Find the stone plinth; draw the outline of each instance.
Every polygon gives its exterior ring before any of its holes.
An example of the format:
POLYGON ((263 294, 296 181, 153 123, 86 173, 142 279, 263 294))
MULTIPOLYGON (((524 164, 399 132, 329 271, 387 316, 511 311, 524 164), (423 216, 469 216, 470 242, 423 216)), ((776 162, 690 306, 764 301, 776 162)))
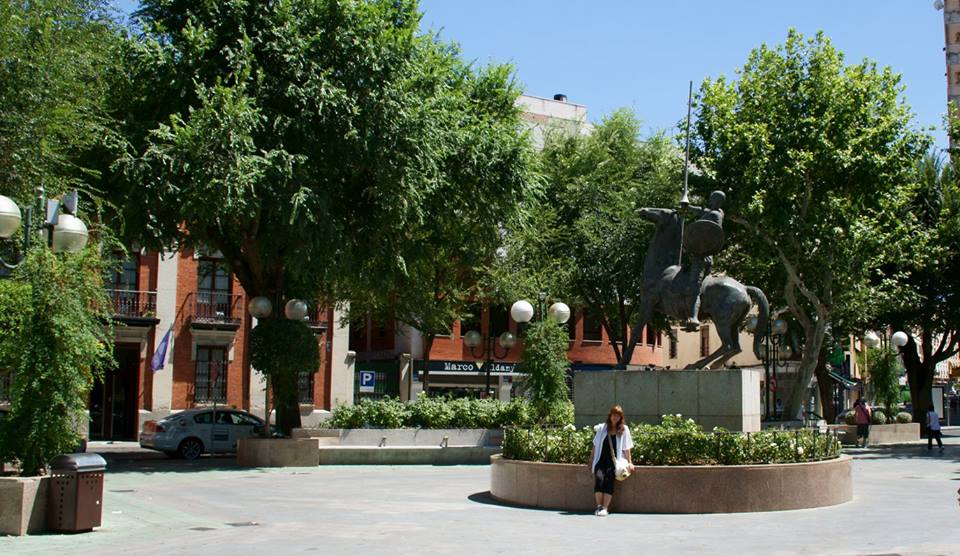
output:
POLYGON ((318 453, 319 443, 316 439, 307 438, 303 439, 269 439, 252 437, 254 438, 243 438, 238 441, 237 454, 237 461, 240 466, 259 467, 301 467, 318 465, 319 459, 318 453))
POLYGON ((658 424, 664 414, 681 414, 685 417, 692 418, 706 430, 720 426, 732 431, 755 432, 761 429, 760 371, 752 369, 725 369, 721 370, 657 370, 579 371, 574 375, 574 401, 577 426, 592 425, 603 421, 612 405, 620 404, 624 409, 628 422, 658 424))
MULTIPOLYGON (((882 425, 870 425, 868 445, 884 445, 916 442, 921 440, 920 423, 893 423, 882 425)), ((853 445, 857 444, 856 425, 830 425, 831 429, 835 431, 844 445, 853 445)))
MULTIPOLYGON (((830 506, 850 501, 853 495, 851 458, 847 455, 836 459, 805 463, 731 466, 638 466, 632 477, 616 483, 611 508, 612 512, 647 513, 729 513, 789 510, 830 506)), ((502 502, 547 509, 588 512, 594 508, 593 477, 586 465, 531 462, 505 459, 498 455, 491 458, 491 496, 502 502)))

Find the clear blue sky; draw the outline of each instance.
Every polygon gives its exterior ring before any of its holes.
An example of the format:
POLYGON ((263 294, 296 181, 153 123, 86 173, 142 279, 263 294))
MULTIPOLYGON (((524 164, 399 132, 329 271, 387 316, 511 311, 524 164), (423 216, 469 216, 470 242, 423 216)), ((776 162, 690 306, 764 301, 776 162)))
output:
MULTIPOLYGON (((421 0, 424 27, 438 31, 443 39, 460 43, 465 57, 483 64, 489 61, 514 63, 518 78, 528 94, 546 97, 565 92, 570 101, 586 105, 594 122, 618 107, 632 107, 649 129, 671 129, 684 116, 688 81, 693 80, 696 86, 706 76, 733 75, 743 65, 750 50, 764 43, 771 45, 782 43, 790 26, 809 36, 822 29, 852 64, 866 57, 903 75, 906 100, 913 109, 918 127, 937 126, 936 139, 939 146, 947 145, 941 126, 946 103, 943 19, 928 0, 873 0, 869 2, 826 0, 783 1, 779 0, 669 0, 421 0)), ((120 9, 129 12, 137 3, 133 0, 114 0, 120 9)))

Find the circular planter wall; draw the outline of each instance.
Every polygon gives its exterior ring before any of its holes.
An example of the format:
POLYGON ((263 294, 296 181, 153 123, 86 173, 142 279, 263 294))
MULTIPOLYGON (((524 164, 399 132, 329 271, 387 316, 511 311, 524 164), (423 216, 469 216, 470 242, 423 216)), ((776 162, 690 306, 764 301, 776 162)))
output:
MULTIPOLYGON (((842 455, 839 459, 805 463, 731 466, 638 466, 632 477, 616 484, 611 511, 641 513, 725 513, 788 510, 829 506, 851 501, 853 492, 851 457, 842 455)), ((546 509, 587 511, 594 510, 593 477, 586 465, 559 464, 510 460, 497 455, 491 457, 491 496, 502 502, 546 509)))

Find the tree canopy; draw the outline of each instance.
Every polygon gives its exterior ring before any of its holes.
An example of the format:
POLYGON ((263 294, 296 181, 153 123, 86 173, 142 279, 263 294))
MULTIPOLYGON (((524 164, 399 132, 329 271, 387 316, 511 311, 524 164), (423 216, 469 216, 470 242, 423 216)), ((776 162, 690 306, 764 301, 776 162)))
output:
POLYGON ((540 159, 545 185, 526 200, 525 218, 512 225, 495 274, 499 290, 508 298, 534 297, 542 291, 588 311, 603 324, 617 359, 621 360, 627 330, 633 320, 633 305, 640 297, 643 260, 650 231, 634 212, 638 207, 672 205, 678 200, 682 160, 679 151, 661 134, 641 138, 639 121, 631 111, 622 108, 607 117, 588 133, 571 133, 565 129, 547 132, 540 159))
POLYGON ((42 186, 50 193, 60 193, 68 189, 90 190, 90 182, 99 174, 89 155, 94 151, 116 148, 119 143, 107 109, 110 76, 116 65, 120 36, 106 0, 41 0, 33 2, 0 2, 0 194, 15 198, 25 207, 33 201, 35 187, 42 186))
POLYGON ((701 86, 695 108, 692 161, 706 173, 697 185, 702 195, 716 187, 727 192, 728 248, 716 265, 744 281, 762 287, 776 306, 786 307, 803 335, 798 387, 786 400, 785 412, 792 416, 799 414, 801 398, 814 373, 828 328, 839 309, 844 314, 858 313, 871 293, 869 275, 889 256, 898 223, 894 210, 907 184, 913 163, 926 148, 930 138, 911 127, 911 112, 903 101, 899 76, 888 68, 880 69, 871 61, 846 66, 843 56, 822 33, 808 39, 791 30, 784 45, 754 49, 735 81, 708 79, 701 86))
POLYGON ((108 182, 113 198, 123 202, 118 218, 126 235, 151 246, 203 247, 221 251, 249 296, 335 300, 349 295, 360 299, 406 293, 432 279, 423 267, 426 257, 470 267, 457 243, 470 236, 487 246, 498 233, 497 226, 528 184, 529 143, 521 131, 515 102, 519 93, 508 66, 473 67, 461 61, 457 49, 419 31, 420 15, 416 0, 245 2, 145 0, 138 15, 143 32, 125 54, 126 77, 116 111, 125 115, 129 152, 115 167, 122 173, 108 182))

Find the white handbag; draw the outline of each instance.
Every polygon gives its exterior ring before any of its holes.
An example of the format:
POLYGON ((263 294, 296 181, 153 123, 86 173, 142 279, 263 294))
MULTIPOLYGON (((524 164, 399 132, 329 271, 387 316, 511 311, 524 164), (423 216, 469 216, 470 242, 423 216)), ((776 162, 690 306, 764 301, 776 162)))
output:
POLYGON ((623 457, 615 451, 614 446, 608 434, 607 439, 613 459, 615 471, 615 477, 618 481, 622 481, 630 476, 629 464, 626 458, 623 457))

